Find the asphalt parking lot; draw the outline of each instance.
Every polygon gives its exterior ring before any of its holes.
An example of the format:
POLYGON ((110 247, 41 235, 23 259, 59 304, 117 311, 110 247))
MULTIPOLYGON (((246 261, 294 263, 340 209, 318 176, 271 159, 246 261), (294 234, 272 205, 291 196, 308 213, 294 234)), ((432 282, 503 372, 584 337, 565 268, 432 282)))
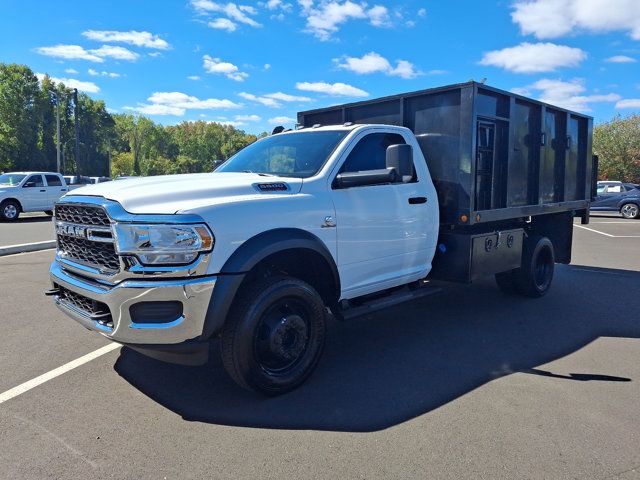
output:
MULTIPOLYGON (((214 347, 208 366, 184 367, 159 363, 125 348, 115 349, 0 404, 0 478, 160 478, 409 478, 468 479, 531 478, 631 479, 640 477, 640 221, 626 221, 614 215, 594 216, 588 226, 575 225, 573 265, 558 265, 552 291, 543 299, 533 300, 503 295, 490 280, 467 287, 453 286, 438 295, 345 323, 331 323, 325 353, 314 376, 299 389, 287 395, 268 399, 240 390, 226 376, 214 347)), ((47 270, 53 250, 0 257, 0 394, 109 344, 104 338, 85 330, 59 312, 42 293, 48 286, 47 270)))
POLYGON ((12 245, 19 245, 27 243, 32 243, 50 240, 54 240, 54 233, 51 218, 43 213, 31 213, 27 214, 22 214, 16 222, 0 222, 0 247, 12 245))

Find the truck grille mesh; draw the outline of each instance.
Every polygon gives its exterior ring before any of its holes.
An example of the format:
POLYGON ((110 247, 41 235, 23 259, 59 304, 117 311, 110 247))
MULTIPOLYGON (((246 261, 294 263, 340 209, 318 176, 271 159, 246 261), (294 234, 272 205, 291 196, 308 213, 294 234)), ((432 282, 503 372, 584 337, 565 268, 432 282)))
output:
POLYGON ((109 226, 110 222, 109 218, 104 210, 100 207, 87 206, 81 205, 59 204, 55 206, 55 216, 58 220, 82 225, 109 226))
POLYGON ((62 302, 72 306, 90 316, 98 315, 100 319, 99 321, 101 324, 108 325, 111 321, 110 311, 107 305, 84 296, 67 289, 59 285, 55 285, 59 290, 58 298, 62 302))
MULTIPOLYGON (((120 262, 113 242, 105 241, 96 241, 58 233, 57 238, 58 251, 61 257, 93 267, 110 274, 118 273, 120 267, 120 262)), ((56 204, 55 209, 55 220, 65 222, 92 227, 93 226, 110 226, 111 221, 102 207, 67 204, 56 204)))

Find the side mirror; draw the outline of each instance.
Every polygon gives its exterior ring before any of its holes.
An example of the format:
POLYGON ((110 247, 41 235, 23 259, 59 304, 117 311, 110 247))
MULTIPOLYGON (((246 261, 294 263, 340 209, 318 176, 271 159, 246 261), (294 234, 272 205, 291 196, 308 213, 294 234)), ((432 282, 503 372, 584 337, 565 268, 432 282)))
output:
POLYGON ((413 162, 413 155, 412 146, 405 144, 398 144, 387 147, 386 154, 386 167, 395 169, 399 178, 401 178, 403 183, 407 183, 410 182, 414 175, 413 162))
POLYGON ((35 181, 27 181, 23 186, 23 188, 33 187, 37 186, 36 185, 35 181))

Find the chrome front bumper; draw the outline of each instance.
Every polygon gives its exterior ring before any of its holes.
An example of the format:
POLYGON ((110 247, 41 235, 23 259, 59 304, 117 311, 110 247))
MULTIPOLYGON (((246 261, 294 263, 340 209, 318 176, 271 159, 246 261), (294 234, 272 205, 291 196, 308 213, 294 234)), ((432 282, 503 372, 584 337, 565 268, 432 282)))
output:
POLYGON ((106 304, 110 311, 113 324, 113 328, 102 325, 91 318, 90 313, 67 302, 58 295, 54 295, 56 305, 66 314, 87 328, 98 332, 106 337, 118 342, 130 344, 151 344, 166 345, 180 343, 202 335, 207 310, 217 278, 216 276, 206 276, 194 278, 167 278, 150 280, 136 279, 125 280, 116 284, 110 284, 90 279, 63 269, 60 261, 55 259, 50 268, 50 276, 53 283, 82 296, 106 304), (130 306, 142 301, 146 302, 161 301, 180 301, 183 305, 183 314, 171 322, 163 323, 134 323, 130 313, 130 306))

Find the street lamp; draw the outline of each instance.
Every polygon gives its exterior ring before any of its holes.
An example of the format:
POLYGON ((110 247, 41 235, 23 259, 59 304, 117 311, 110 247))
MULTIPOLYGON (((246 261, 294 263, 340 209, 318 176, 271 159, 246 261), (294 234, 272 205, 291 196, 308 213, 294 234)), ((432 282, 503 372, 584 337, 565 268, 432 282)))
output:
POLYGON ((51 94, 55 97, 56 109, 56 132, 57 136, 56 149, 57 171, 59 174, 61 171, 61 161, 60 134, 61 136, 60 127, 60 92, 55 90, 51 90, 51 94))

